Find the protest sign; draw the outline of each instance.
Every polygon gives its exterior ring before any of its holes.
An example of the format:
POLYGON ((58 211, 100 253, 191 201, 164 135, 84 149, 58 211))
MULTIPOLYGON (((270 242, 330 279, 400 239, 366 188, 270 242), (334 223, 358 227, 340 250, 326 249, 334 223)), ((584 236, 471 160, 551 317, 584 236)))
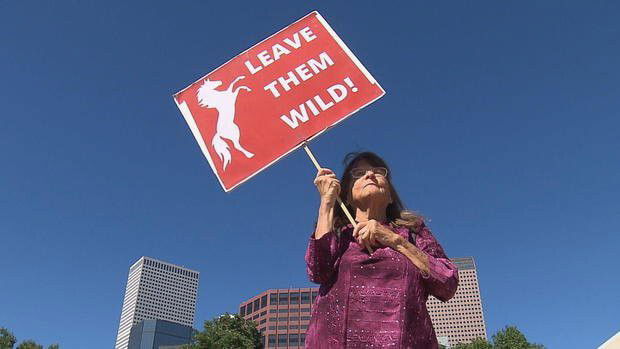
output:
POLYGON ((311 13, 247 50, 174 95, 174 99, 224 190, 229 191, 316 136, 382 96, 385 92, 317 11, 311 13))

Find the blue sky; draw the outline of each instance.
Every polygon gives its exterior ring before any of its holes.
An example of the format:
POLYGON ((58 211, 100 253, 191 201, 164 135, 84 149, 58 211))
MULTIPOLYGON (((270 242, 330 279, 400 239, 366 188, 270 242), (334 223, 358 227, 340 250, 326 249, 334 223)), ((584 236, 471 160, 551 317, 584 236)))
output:
POLYGON ((517 325, 531 340, 555 348, 593 348, 619 331, 620 285, 618 278, 620 234, 620 83, 620 31, 618 2, 401 2, 213 2, 60 2, 4 1, 0 3, 0 99, 2 106, 0 129, 0 325, 10 328, 19 339, 32 338, 44 344, 59 342, 63 348, 109 348, 114 345, 128 267, 143 254, 202 271, 196 325, 223 312, 234 312, 239 302, 268 288, 308 287, 303 257, 319 200, 312 183, 315 170, 303 151, 295 152, 227 195, 222 191, 170 95, 257 42, 313 10, 318 9, 387 91, 386 96, 311 143, 320 161, 340 173, 343 154, 364 148, 382 154, 392 166, 395 183, 407 206, 424 214, 450 257, 475 256, 489 335, 508 324, 517 325))

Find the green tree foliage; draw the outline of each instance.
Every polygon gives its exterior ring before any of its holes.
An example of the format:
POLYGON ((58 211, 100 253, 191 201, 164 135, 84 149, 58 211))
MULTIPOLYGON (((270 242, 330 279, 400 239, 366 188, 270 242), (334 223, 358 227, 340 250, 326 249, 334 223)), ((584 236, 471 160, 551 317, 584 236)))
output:
POLYGON ((519 331, 515 326, 507 326, 507 327, 493 335, 493 339, 494 349, 544 349, 544 345, 529 343, 524 334, 519 331))
POLYGON ((38 344, 35 342, 31 340, 27 340, 22 342, 17 346, 17 349, 43 349, 43 346, 38 344))
POLYGON ((12 349, 15 343, 16 343, 16 339, 14 335, 7 329, 3 327, 0 327, 0 349, 12 349))
POLYGON ((227 313, 204 323, 204 330, 197 332, 193 340, 193 344, 184 347, 191 349, 224 349, 228 348, 251 349, 258 349, 262 348, 260 332, 256 329, 256 323, 244 319, 238 315, 227 313))
POLYGON ((544 349, 544 345, 529 343, 524 335, 514 326, 507 326, 507 327, 499 331, 492 336, 493 340, 491 343, 482 338, 477 338, 469 344, 460 343, 452 347, 454 349, 544 349))
POLYGON ((456 344, 458 345, 451 347, 454 349, 493 349, 493 345, 486 340, 482 338, 477 338, 472 341, 473 342, 466 344, 462 343, 456 344))
MULTIPOLYGON (((15 336, 7 329, 3 327, 0 327, 0 349, 13 349, 15 344, 17 341, 15 336)), ((15 349, 43 349, 43 346, 38 344, 31 340, 26 340, 19 344, 15 349)), ((48 349, 59 349, 59 344, 53 344, 48 347, 48 349)))

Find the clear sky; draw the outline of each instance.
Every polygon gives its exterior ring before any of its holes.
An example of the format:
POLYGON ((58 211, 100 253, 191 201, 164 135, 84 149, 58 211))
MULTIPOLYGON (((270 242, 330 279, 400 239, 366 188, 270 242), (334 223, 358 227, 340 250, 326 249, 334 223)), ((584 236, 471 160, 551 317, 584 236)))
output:
POLYGON ((170 96, 240 52, 315 9, 322 14, 387 91, 387 95, 314 141, 311 146, 319 159, 340 174, 342 155, 353 150, 372 150, 384 156, 393 169, 395 184, 407 206, 431 218, 430 227, 450 257, 472 256, 476 259, 488 334, 513 323, 531 340, 555 348, 594 348, 619 331, 620 292, 618 247, 620 243, 620 24, 618 1, 470 2, 325 2, 153 1, 58 2, 1 1, 0 12, 0 325, 10 328, 19 339, 32 338, 44 344, 59 342, 62 348, 111 348, 114 344, 129 265, 144 254, 201 271, 196 326, 223 312, 236 312, 239 302, 268 288, 309 287, 303 257, 319 200, 312 182, 315 170, 303 151, 298 150, 229 194, 224 194, 170 96))

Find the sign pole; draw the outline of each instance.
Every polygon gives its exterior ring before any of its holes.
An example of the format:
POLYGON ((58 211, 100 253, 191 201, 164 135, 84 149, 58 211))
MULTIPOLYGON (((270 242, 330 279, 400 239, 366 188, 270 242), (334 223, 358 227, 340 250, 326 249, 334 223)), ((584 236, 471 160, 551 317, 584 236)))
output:
MULTIPOLYGON (((348 210, 346 206, 342 201, 338 195, 337 200, 341 208, 345 214, 351 224, 352 224, 354 228, 357 224, 348 210)), ((318 170, 322 169, 321 168, 321 167, 308 146, 307 147, 307 142, 304 142, 303 145, 304 149, 311 160, 317 169, 318 170)), ((373 252, 372 248, 370 246, 366 246, 369 253, 370 254, 374 253, 373 252)))
MULTIPOLYGON (((337 200, 341 208, 352 225, 355 227, 357 224, 348 210, 346 206, 342 201, 340 197, 338 195, 337 200)), ((308 146, 307 147, 307 142, 304 142, 304 146, 303 144, 304 149, 317 169, 318 170, 322 169, 321 168, 321 167, 308 146)))

